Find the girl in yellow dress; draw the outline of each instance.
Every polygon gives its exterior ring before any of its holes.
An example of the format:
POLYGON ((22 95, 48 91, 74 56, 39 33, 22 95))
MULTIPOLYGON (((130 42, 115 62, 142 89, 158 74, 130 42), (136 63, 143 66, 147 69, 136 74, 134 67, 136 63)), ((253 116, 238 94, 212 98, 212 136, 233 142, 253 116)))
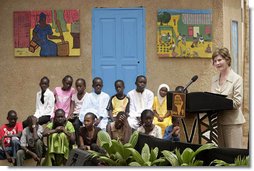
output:
POLYGON ((170 115, 170 111, 167 110, 167 93, 170 89, 168 85, 166 84, 161 84, 158 89, 157 94, 158 95, 154 97, 153 110, 155 115, 154 120, 154 124, 160 126, 162 130, 162 135, 163 135, 165 130, 167 126, 172 124, 172 118, 170 115))

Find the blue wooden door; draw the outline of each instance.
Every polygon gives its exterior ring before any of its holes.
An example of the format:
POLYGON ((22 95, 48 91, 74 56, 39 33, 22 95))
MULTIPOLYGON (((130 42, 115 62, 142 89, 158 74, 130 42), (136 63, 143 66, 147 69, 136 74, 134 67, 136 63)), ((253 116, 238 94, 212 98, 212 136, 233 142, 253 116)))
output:
POLYGON ((136 76, 141 74, 146 75, 145 50, 145 10, 142 8, 119 9, 105 8, 93 8, 92 25, 92 74, 93 78, 97 76, 101 77, 103 79, 104 83, 103 91, 111 95, 115 94, 114 82, 118 79, 122 79, 125 83, 125 93, 126 93, 135 87, 135 82, 136 76))

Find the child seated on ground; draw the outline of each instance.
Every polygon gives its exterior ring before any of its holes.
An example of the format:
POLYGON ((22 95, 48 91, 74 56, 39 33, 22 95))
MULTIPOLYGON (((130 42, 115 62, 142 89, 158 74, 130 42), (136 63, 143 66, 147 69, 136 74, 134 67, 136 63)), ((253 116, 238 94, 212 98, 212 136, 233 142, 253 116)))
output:
POLYGON ((47 136, 47 146, 48 148, 47 153, 43 162, 44 167, 45 166, 58 166, 65 165, 66 161, 68 160, 69 154, 71 148, 70 148, 75 142, 75 131, 73 126, 71 122, 67 121, 64 110, 62 109, 57 109, 55 112, 55 116, 53 119, 53 121, 48 124, 43 133, 43 136, 47 136))
POLYGON ((21 141, 20 139, 21 144, 21 148, 17 153, 17 166, 23 166, 24 162, 25 159, 31 157, 37 162, 37 165, 40 165, 41 160, 43 155, 44 149, 44 145, 42 139, 43 128, 42 126, 38 124, 37 119, 35 116, 31 115, 32 116, 28 116, 27 120, 28 124, 28 127, 24 128, 24 129, 22 132, 21 141))
POLYGON ((98 127, 94 125, 96 119, 96 115, 92 113, 87 113, 84 118, 84 126, 82 127, 80 127, 79 134, 79 148, 83 150, 92 150, 97 151, 98 148, 97 143, 97 135, 100 130, 101 132, 101 128, 98 127))
POLYGON ((15 165, 16 161, 16 154, 20 147, 20 139, 23 128, 23 127, 21 122, 17 122, 18 119, 16 111, 12 110, 10 110, 7 115, 8 124, 5 124, 0 127, 0 140, 1 145, 0 150, 0 160, 4 160, 7 159, 9 163, 11 163, 15 165))
POLYGON ((141 122, 142 126, 141 126, 136 130, 139 132, 149 135, 159 138, 162 138, 161 128, 158 126, 153 124, 154 114, 152 110, 148 109, 144 110, 141 114, 141 122))
POLYGON ((114 121, 115 121, 116 117, 119 112, 124 111, 127 116, 128 116, 129 112, 129 107, 130 101, 129 97, 128 97, 124 94, 124 90, 125 86, 123 80, 116 80, 115 83, 115 89, 117 93, 113 96, 110 99, 107 108, 109 117, 110 117, 111 122, 114 121))
POLYGON ((88 93, 87 94, 85 90, 86 88, 86 81, 84 79, 80 78, 76 80, 75 84, 76 88, 76 92, 72 97, 71 105, 70 114, 68 118, 69 121, 72 122, 73 125, 75 130, 76 142, 77 146, 79 143, 79 129, 82 124, 79 119, 79 116, 80 110, 82 106, 84 100, 88 93))
POLYGON ((122 111, 117 114, 115 121, 112 122, 107 125, 107 131, 112 139, 120 140, 123 144, 127 143, 129 140, 132 132, 132 128, 129 125, 127 119, 128 116, 127 115, 125 112, 122 111))
POLYGON ((165 131, 163 138, 163 139, 171 141, 180 141, 180 128, 179 126, 180 122, 180 118, 178 117, 174 117, 173 115, 172 120, 172 125, 168 126, 165 131))

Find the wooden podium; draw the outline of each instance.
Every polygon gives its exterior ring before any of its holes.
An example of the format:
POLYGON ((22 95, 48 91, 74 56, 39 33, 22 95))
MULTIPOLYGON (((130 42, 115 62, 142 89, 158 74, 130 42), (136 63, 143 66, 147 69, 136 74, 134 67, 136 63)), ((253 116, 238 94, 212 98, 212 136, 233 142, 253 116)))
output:
POLYGON ((197 124, 198 128, 198 139, 200 145, 202 140, 216 144, 218 143, 217 126, 217 116, 220 111, 229 110, 233 110, 233 101, 227 98, 223 95, 206 92, 193 92, 185 94, 180 92, 170 91, 167 94, 167 109, 173 111, 173 116, 181 117, 182 122, 187 143, 192 143, 196 127, 197 124), (184 119, 186 115, 196 115, 192 127, 190 137, 188 134, 188 130, 185 123, 184 119))

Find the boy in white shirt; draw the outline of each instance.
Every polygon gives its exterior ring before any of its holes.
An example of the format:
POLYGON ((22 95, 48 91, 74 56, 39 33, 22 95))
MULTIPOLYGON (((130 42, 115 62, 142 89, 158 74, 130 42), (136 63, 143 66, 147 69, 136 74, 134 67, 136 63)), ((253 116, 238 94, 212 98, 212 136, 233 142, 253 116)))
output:
POLYGON ((101 128, 102 130, 106 131, 106 126, 108 122, 108 113, 106 109, 110 98, 110 96, 106 93, 102 91, 103 84, 103 80, 99 77, 97 77, 93 79, 93 83, 92 88, 93 86, 94 91, 88 94, 88 95, 84 101, 80 111, 79 119, 83 124, 84 120, 84 116, 88 113, 91 112, 95 114, 97 118, 95 122, 95 126, 97 126, 101 128))
POLYGON ((144 75, 140 75, 138 76, 137 76, 135 84, 136 84, 136 89, 131 90, 127 95, 130 99, 130 108, 128 120, 129 124, 132 128, 136 130, 140 126, 141 118, 140 120, 141 114, 145 109, 150 109, 151 111, 153 104, 154 96, 153 92, 147 89, 146 90, 147 79, 144 75))

